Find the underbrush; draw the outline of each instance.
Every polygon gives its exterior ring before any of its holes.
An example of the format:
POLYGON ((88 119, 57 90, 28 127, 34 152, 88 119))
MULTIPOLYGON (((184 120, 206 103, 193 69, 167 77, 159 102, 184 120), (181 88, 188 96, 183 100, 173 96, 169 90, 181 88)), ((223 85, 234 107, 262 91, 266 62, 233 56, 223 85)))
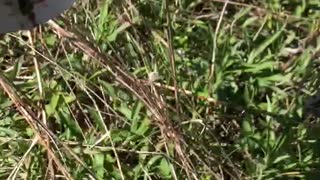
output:
POLYGON ((29 32, 21 32, 3 35, 1 39, 1 65, 0 122, 0 178, 54 179, 58 178, 81 179, 281 179, 295 178, 308 179, 320 176, 319 112, 317 91, 319 86, 320 24, 320 4, 319 0, 299 1, 281 1, 277 0, 261 2, 242 1, 226 3, 220 0, 200 1, 184 0, 164 1, 115 1, 78 1, 63 17, 29 32))

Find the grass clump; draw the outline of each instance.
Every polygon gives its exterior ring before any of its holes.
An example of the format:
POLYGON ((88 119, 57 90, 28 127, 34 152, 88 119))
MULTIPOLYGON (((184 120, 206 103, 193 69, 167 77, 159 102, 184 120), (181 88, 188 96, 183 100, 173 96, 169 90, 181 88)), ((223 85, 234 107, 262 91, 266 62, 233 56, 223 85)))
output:
POLYGON ((0 177, 7 178, 54 179, 58 178, 81 179, 260 179, 296 178, 307 179, 319 176, 319 123, 317 101, 318 80, 320 3, 316 1, 268 1, 262 2, 240 1, 193 1, 189 0, 161 1, 101 1, 80 1, 61 18, 26 34, 17 33, 4 35, 1 41, 1 62, 2 74, 0 83, 3 90, 0 94, 1 119, 0 123, 1 159, 0 177))

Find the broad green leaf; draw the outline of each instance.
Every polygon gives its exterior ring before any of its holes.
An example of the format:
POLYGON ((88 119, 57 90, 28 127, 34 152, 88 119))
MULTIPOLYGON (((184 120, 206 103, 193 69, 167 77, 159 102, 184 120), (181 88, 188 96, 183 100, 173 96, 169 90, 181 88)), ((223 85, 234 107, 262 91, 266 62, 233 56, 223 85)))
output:
POLYGON ((285 25, 280 29, 280 30, 275 33, 270 37, 269 37, 261 44, 250 53, 248 59, 248 63, 254 63, 255 59, 260 55, 262 55, 263 51, 265 51, 267 47, 271 45, 275 40, 279 38, 283 31, 284 31, 285 25))
POLYGON ((140 135, 144 135, 150 127, 150 123, 151 123, 149 119, 147 118, 143 118, 145 119, 141 122, 139 127, 138 128, 135 132, 136 134, 140 135))
POLYGON ((93 169, 94 169, 96 173, 99 178, 104 179, 104 164, 105 156, 102 154, 101 153, 93 155, 93 169))
POLYGON ((166 159, 164 158, 162 158, 158 167, 159 170, 162 175, 162 176, 166 177, 170 175, 171 171, 170 165, 166 159))
POLYGON ((61 97, 60 94, 54 93, 53 93, 49 104, 45 106, 47 115, 48 115, 48 117, 52 116, 56 111, 57 108, 59 103, 60 97, 61 97))

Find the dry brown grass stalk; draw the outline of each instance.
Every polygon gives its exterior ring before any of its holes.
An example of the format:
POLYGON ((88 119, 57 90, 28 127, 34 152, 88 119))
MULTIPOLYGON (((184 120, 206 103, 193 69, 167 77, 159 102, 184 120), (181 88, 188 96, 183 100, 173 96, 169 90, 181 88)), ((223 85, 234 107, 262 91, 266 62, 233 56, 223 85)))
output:
MULTIPOLYGON (((195 172, 191 162, 189 158, 186 154, 182 144, 183 140, 182 136, 172 125, 168 117, 166 109, 165 103, 151 91, 149 87, 143 84, 137 79, 132 76, 122 68, 119 64, 119 60, 113 57, 106 54, 101 53, 99 49, 95 47, 93 43, 87 40, 80 33, 73 29, 72 32, 65 29, 61 27, 53 21, 50 21, 49 24, 55 31, 58 35, 65 38, 78 48, 80 49, 94 60, 103 67, 109 70, 113 77, 117 81, 128 90, 132 93, 140 100, 141 100, 152 114, 153 116, 152 118, 158 126, 166 142, 174 142, 175 148, 177 155, 180 160, 183 167, 182 167, 188 175, 192 174, 195 178, 195 172)), ((65 19, 65 23, 68 24, 68 23, 65 19)), ((70 25, 67 27, 71 27, 70 25)))
POLYGON ((72 177, 69 172, 66 168, 61 162, 60 160, 55 154, 51 146, 49 146, 48 139, 47 137, 50 137, 50 140, 57 146, 56 141, 52 135, 52 134, 47 128, 37 117, 31 109, 29 104, 25 102, 20 98, 16 92, 16 91, 6 78, 2 75, 0 75, 0 86, 9 97, 15 105, 17 109, 25 119, 30 126, 39 138, 39 141, 42 146, 47 150, 48 155, 54 162, 60 172, 68 179, 72 179, 72 177))

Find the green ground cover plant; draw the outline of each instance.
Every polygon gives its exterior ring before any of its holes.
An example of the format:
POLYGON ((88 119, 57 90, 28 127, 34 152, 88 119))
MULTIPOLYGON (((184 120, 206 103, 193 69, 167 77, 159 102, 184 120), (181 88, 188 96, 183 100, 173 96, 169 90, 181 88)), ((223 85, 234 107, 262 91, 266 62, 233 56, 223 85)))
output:
POLYGON ((273 0, 259 1, 239 0, 235 1, 219 0, 125 0, 121 1, 107 0, 80 0, 61 17, 29 32, 8 33, 1 36, 0 47, 0 65, 1 69, 0 84, 0 179, 204 179, 310 179, 320 177, 320 129, 318 100, 320 53, 320 0, 273 0))

